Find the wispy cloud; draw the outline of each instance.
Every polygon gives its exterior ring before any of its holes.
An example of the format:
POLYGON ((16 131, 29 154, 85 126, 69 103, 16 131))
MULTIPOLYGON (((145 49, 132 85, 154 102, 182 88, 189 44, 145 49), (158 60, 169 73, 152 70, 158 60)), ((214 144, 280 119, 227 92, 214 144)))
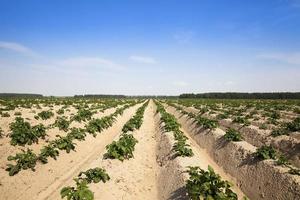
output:
POLYGON ((194 38, 195 34, 195 32, 193 31, 182 31, 175 33, 173 36, 173 37, 178 43, 182 43, 183 44, 188 43, 194 38))
POLYGON ((74 58, 69 58, 61 60, 56 62, 57 64, 58 65, 63 67, 84 68, 90 67, 91 68, 102 68, 115 69, 119 69, 123 68, 122 66, 110 60, 98 57, 72 57, 74 58))
POLYGON ((300 52, 295 52, 291 53, 267 53, 258 55, 259 58, 271 60, 278 61, 290 64, 293 64, 300 65, 300 52))
POLYGON ((13 42, 0 41, 0 48, 3 49, 9 50, 12 51, 23 54, 23 55, 32 56, 37 56, 38 54, 29 48, 21 44, 13 42))
POLYGON ((178 87, 185 87, 189 85, 187 82, 183 81, 175 81, 171 84, 178 87))
POLYGON ((149 64, 153 64, 157 63, 155 59, 151 57, 139 56, 133 55, 129 57, 129 60, 141 63, 149 64))

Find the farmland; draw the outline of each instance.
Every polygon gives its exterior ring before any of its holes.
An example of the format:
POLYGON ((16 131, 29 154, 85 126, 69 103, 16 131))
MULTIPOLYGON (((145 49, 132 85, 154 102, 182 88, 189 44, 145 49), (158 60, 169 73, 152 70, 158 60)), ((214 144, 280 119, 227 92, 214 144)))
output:
POLYGON ((69 199, 73 200, 112 199, 222 199, 228 200, 245 199, 300 199, 300 100, 254 100, 195 99, 97 98, 5 98, 0 101, 0 155, 0 199, 69 199))

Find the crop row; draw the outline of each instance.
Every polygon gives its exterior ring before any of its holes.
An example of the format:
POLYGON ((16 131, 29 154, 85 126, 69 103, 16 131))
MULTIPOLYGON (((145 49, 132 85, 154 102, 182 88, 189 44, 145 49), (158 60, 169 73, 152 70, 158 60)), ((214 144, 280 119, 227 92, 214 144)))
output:
MULTIPOLYGON (((132 134, 127 134, 127 132, 132 131, 139 129, 142 124, 144 112, 149 102, 147 101, 136 111, 135 115, 126 122, 122 129, 122 133, 118 141, 114 141, 110 144, 106 146, 107 152, 102 156, 106 159, 118 159, 122 161, 133 157, 133 153, 135 145, 138 141, 134 138, 132 134)), ((75 184, 76 182, 76 187, 64 187, 61 191, 61 198, 67 197, 68 200, 94 200, 94 193, 89 189, 88 184, 93 183, 97 183, 101 181, 104 183, 110 179, 110 176, 106 172, 106 170, 102 168, 96 167, 97 168, 92 168, 84 172, 79 173, 78 177, 74 178, 75 184)))
MULTIPOLYGON (((208 166, 208 171, 204 170, 199 167, 192 166, 188 166, 188 169, 184 172, 189 174, 189 178, 186 181, 185 187, 187 191, 189 198, 193 200, 204 199, 224 199, 237 200, 238 198, 236 193, 232 191, 231 187, 233 187, 231 183, 222 179, 220 175, 216 174, 211 166, 208 166)), ((187 138, 180 129, 181 125, 177 121, 176 117, 166 111, 161 103, 156 102, 157 110, 160 114, 160 118, 163 123, 163 127, 166 132, 173 132, 174 136, 175 142, 173 146, 173 150, 177 151, 177 155, 180 155, 176 149, 178 142, 176 138, 177 137, 174 133, 176 132, 182 135, 181 138, 187 138)), ((189 154, 182 154, 183 157, 187 156, 189 157, 193 156, 192 149, 189 148, 187 151, 192 152, 189 154)), ((243 199, 247 199, 246 197, 243 199)))
POLYGON ((71 150, 75 151, 75 145, 74 141, 76 140, 80 141, 85 139, 87 133, 93 134, 95 137, 97 133, 101 133, 105 129, 110 128, 118 115, 122 115, 124 110, 132 106, 137 103, 133 103, 122 106, 124 107, 119 108, 112 114, 108 116, 103 117, 99 119, 92 119, 86 124, 85 129, 72 128, 70 132, 64 137, 57 135, 58 138, 50 142, 46 145, 41 148, 40 152, 37 156, 32 150, 28 149, 25 152, 24 150, 20 153, 18 153, 14 156, 9 156, 7 160, 13 160, 17 163, 14 165, 9 163, 7 170, 11 176, 17 174, 21 169, 25 170, 29 168, 33 170, 38 160, 45 165, 48 161, 49 157, 56 159, 59 154, 59 150, 65 150, 68 154, 71 150))
MULTIPOLYGON (((254 155, 254 156, 260 159, 261 160, 271 159, 276 160, 277 165, 281 165, 289 168, 289 173, 293 175, 300 175, 300 169, 297 168, 291 165, 288 161, 286 157, 282 154, 276 151, 272 146, 268 145, 264 145, 259 148, 258 147, 254 155)), ((243 140, 243 137, 242 137, 240 132, 239 131, 232 128, 228 128, 223 138, 229 142, 238 142, 243 140)), ((200 113, 198 116, 193 113, 185 111, 182 107, 176 105, 171 103, 167 104, 173 107, 184 115, 187 115, 188 117, 193 119, 196 123, 204 128, 209 128, 204 124, 199 123, 199 118, 202 118, 200 113)))

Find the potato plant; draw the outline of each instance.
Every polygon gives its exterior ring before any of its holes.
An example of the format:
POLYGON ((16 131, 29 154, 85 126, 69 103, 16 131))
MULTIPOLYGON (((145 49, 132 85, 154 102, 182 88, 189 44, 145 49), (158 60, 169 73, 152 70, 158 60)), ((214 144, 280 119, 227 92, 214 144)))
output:
POLYGON ((23 146, 26 144, 30 145, 33 143, 37 143, 39 138, 45 138, 46 134, 46 128, 41 124, 31 127, 30 123, 29 122, 25 122, 23 118, 19 117, 17 117, 14 122, 11 123, 10 126, 12 133, 8 134, 11 139, 11 144, 15 146, 15 145, 19 145, 23 146))
POLYGON ((243 117, 238 116, 234 118, 232 122, 234 123, 243 124, 241 125, 246 126, 250 125, 250 124, 249 120, 244 117, 243 117))
POLYGON ((230 128, 226 130, 226 135, 225 133, 224 138, 228 141, 233 141, 237 142, 238 141, 242 141, 243 139, 243 138, 241 134, 241 133, 236 130, 232 128, 230 128))
POLYGON ((149 101, 148 101, 142 105, 137 111, 135 115, 128 121, 126 123, 123 127, 122 130, 123 133, 127 133, 128 131, 132 131, 136 129, 139 129, 143 122, 143 118, 144 112, 149 101))
POLYGON ((191 148, 188 147, 191 145, 186 144, 186 139, 184 138, 182 139, 180 139, 176 140, 175 144, 173 145, 173 149, 175 152, 175 156, 178 157, 176 156, 186 157, 190 157, 194 155, 191 148))
POLYGON ((104 154, 104 158, 117 159, 121 160, 119 161, 124 161, 125 159, 129 159, 133 157, 133 152, 135 148, 135 146, 138 141, 134 138, 132 134, 122 134, 118 141, 114 141, 110 144, 106 146, 107 153, 104 154))
POLYGON ((67 136, 73 139, 79 140, 80 141, 85 140, 86 135, 85 130, 86 129, 78 128, 71 128, 71 130, 68 134, 67 136))
POLYGON ((72 122, 68 121, 65 117, 57 117, 57 118, 54 124, 56 126, 60 129, 58 130, 62 130, 66 132, 67 132, 70 124, 72 122))
POLYGON ((201 116, 202 115, 198 115, 195 119, 197 124, 200 126, 201 126, 205 129, 214 129, 218 127, 218 122, 216 120, 212 120, 201 116))
POLYGON ((88 183, 99 183, 101 181, 105 183, 106 182, 111 179, 110 178, 109 176, 106 172, 106 170, 98 167, 87 170, 88 171, 83 172, 80 172, 78 176, 78 179, 82 181, 86 181, 88 183))
POLYGON ((79 181, 78 179, 74 179, 76 183, 76 187, 69 187, 71 186, 65 187, 63 188, 60 193, 62 199, 66 197, 67 199, 68 200, 94 200, 94 193, 88 188, 88 184, 87 181, 79 181))
POLYGON ((186 186, 189 198, 193 200, 197 200, 201 199, 208 200, 215 200, 213 199, 220 200, 238 200, 237 194, 233 192, 231 188, 232 184, 230 182, 222 180, 220 176, 221 175, 216 174, 211 166, 208 166, 208 171, 203 170, 199 167, 191 167, 186 171, 189 175, 189 179, 187 181, 186 186))
POLYGON ((78 122, 90 120, 92 116, 94 113, 89 110, 85 109, 79 109, 77 113, 73 118, 72 120, 78 121, 78 122))
POLYGON ((175 117, 167 112, 166 111, 163 106, 159 102, 155 102, 157 107, 157 113, 160 113, 161 115, 161 120, 164 124, 164 130, 167 132, 173 132, 173 135, 176 141, 174 145, 173 146, 173 151, 175 151, 175 156, 189 157, 193 156, 193 154, 192 150, 186 142, 187 138, 180 129, 181 126, 177 121, 175 117))
POLYGON ((65 136, 67 137, 63 137, 59 135, 57 135, 55 136, 59 138, 55 140, 54 139, 53 143, 55 147, 56 147, 60 150, 64 150, 68 153, 70 153, 71 150, 75 151, 75 145, 76 145, 73 141, 71 137, 65 136))
POLYGON ((115 121, 116 120, 114 116, 113 115, 109 115, 109 116, 102 117, 101 119, 92 119, 85 127, 87 132, 91 134, 95 137, 96 137, 97 133, 99 133, 103 131, 105 129, 109 128, 115 121))
POLYGON ((54 143, 50 143, 49 145, 45 146, 42 148, 40 153, 38 157, 38 160, 42 162, 44 164, 48 163, 48 157, 50 157, 54 159, 55 161, 59 155, 59 152, 57 148, 54 143))
POLYGON ((259 158, 263 160, 270 159, 276 159, 277 157, 277 153, 275 149, 271 146, 263 146, 259 148, 256 151, 255 155, 259 158))
POLYGON ((27 149, 27 151, 22 150, 21 149, 22 153, 18 153, 14 156, 9 156, 7 159, 10 161, 15 161, 16 163, 15 165, 11 164, 8 164, 6 170, 7 171, 8 171, 10 176, 12 176, 18 173, 22 170, 30 169, 33 171, 35 170, 36 160, 37 162, 37 157, 35 153, 33 153, 33 151, 29 149, 27 149))
POLYGON ((52 111, 48 110, 49 111, 43 111, 39 113, 38 112, 37 119, 42 118, 40 119, 45 120, 49 119, 54 116, 54 113, 52 111))

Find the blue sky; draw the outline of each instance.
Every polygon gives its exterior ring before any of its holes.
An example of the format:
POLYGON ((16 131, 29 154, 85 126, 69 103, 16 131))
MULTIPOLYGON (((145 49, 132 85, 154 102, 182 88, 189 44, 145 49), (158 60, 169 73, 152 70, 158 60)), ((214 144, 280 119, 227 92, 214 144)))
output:
POLYGON ((0 0, 0 92, 30 92, 48 95, 69 95, 87 93, 126 94, 130 95, 155 94, 175 95, 185 92, 210 92, 214 91, 259 92, 284 91, 300 91, 300 0, 184 0, 100 0, 96 1, 46 0, 42 1, 0 0))

